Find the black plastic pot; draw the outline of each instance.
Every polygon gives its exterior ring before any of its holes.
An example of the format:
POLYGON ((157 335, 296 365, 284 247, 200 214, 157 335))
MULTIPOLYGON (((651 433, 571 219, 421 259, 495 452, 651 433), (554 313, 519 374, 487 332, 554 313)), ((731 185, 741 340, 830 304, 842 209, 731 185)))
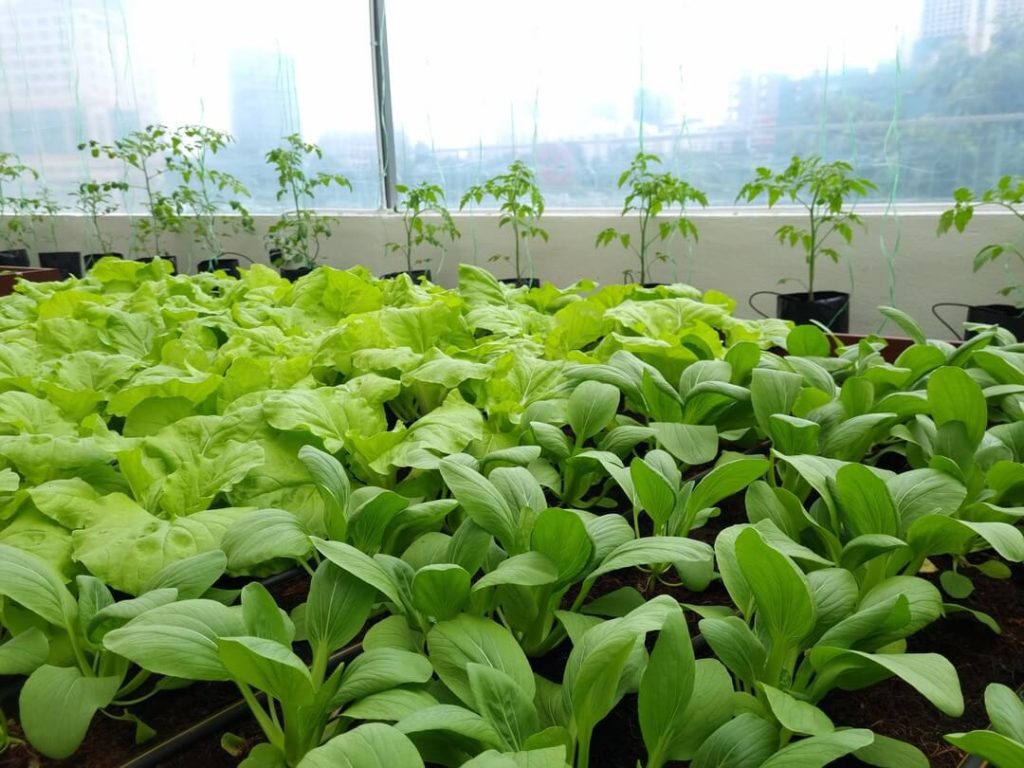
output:
POLYGON ((848 293, 833 291, 815 291, 813 301, 809 301, 807 292, 781 293, 770 291, 758 291, 749 296, 748 305, 762 317, 770 317, 753 304, 755 297, 762 295, 776 295, 777 308, 776 313, 778 318, 791 321, 798 325, 804 325, 816 321, 837 333, 846 333, 849 329, 849 309, 850 297, 848 293))
POLYGON ((6 250, 0 250, 0 266, 9 266, 26 267, 30 266, 28 251, 25 249, 10 249, 6 250))
MULTIPOLYGON (((170 262, 172 268, 171 275, 178 275, 178 264, 176 256, 167 254, 160 256, 162 260, 170 262)), ((151 263, 156 257, 149 256, 151 257, 141 257, 135 260, 138 262, 145 263, 151 263)))
POLYGON ((394 272, 381 275, 382 279, 394 279, 404 274, 409 276, 413 283, 418 283, 422 278, 429 282, 432 276, 430 269, 425 269, 421 270, 413 270, 394 272))
POLYGON ((520 287, 537 288, 543 284, 539 278, 503 278, 498 282, 516 287, 520 287))
POLYGON ((212 272, 218 270, 225 272, 229 276, 239 278, 241 277, 239 269, 240 265, 240 260, 233 258, 220 258, 200 261, 197 265, 197 272, 212 272))
POLYGON ((85 271, 88 272, 101 258, 110 257, 123 259, 124 255, 119 252, 108 252, 106 253, 94 253, 84 254, 82 257, 85 271))
POLYGON ((280 268, 280 275, 284 278, 292 282, 293 282, 304 276, 309 274, 313 271, 313 267, 298 267, 294 268, 280 268))
MULTIPOLYGON (((959 331, 938 313, 938 309, 945 307, 959 307, 967 310, 966 322, 984 324, 995 325, 1010 331, 1020 341, 1024 340, 1024 310, 1012 305, 1003 304, 973 305, 951 302, 933 304, 932 311, 933 315, 953 334, 954 338, 961 338, 959 331)), ((972 338, 976 333, 967 331, 963 333, 963 340, 972 338)))
POLYGON ((58 269, 64 278, 73 276, 77 278, 83 278, 82 256, 80 252, 40 252, 39 255, 40 266, 58 269))

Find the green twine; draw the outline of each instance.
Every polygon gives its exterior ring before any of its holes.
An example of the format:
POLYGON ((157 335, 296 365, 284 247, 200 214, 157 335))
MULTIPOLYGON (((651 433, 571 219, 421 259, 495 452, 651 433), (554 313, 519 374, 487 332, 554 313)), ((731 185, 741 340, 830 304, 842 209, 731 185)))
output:
MULTIPOLYGON (((897 307, 896 294, 896 261, 901 247, 901 222, 896 206, 896 201, 901 179, 900 164, 901 137, 899 125, 902 102, 902 72, 900 47, 897 43, 896 58, 896 91, 892 118, 888 127, 883 144, 883 150, 886 166, 890 173, 891 181, 884 219, 890 222, 895 233, 892 250, 887 246, 884 228, 880 236, 880 247, 887 264, 889 306, 897 307)), ((889 321, 884 315, 876 333, 881 333, 889 321)))

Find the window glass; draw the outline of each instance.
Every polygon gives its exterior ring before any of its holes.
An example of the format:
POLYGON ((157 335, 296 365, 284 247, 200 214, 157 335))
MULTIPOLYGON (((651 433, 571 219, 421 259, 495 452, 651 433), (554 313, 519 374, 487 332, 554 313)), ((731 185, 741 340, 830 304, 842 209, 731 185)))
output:
POLYGON ((704 190, 715 204, 729 204, 757 166, 783 167, 794 153, 848 159, 880 185, 875 200, 948 200, 956 185, 988 185, 999 175, 1024 169, 1024 92, 1016 82, 1024 62, 1024 0, 864 0, 854 6, 844 0, 720 0, 637 0, 628 4, 605 4, 576 0, 521 0, 498 14, 492 4, 463 0, 425 3, 414 0, 388 0, 388 25, 399 178, 411 184, 425 178, 445 183, 450 199, 521 157, 535 166, 549 206, 621 206, 616 180, 640 146, 661 156, 666 166, 704 190))
MULTIPOLYGON (((368 12, 364 2, 275 1, 179 0, 168 4, 149 0, 0 0, 0 151, 17 151, 23 162, 41 171, 47 185, 68 205, 67 195, 84 177, 119 178, 127 173, 120 164, 93 160, 75 148, 91 138, 105 144, 149 124, 176 126, 199 123, 234 135, 236 143, 213 159, 217 168, 235 175, 251 190, 253 211, 277 211, 276 180, 264 162, 264 155, 292 131, 324 148, 324 160, 315 168, 343 173, 351 179, 355 191, 332 191, 317 200, 323 207, 378 208, 381 190, 377 165, 368 12)), ((137 211, 140 201, 136 194, 127 202, 137 211)))

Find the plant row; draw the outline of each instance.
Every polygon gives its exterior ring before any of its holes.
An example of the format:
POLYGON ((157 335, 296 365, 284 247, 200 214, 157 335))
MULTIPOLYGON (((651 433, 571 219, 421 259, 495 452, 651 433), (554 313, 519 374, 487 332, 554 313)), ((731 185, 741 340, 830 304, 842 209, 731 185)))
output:
MULTIPOLYGON (((892 364, 883 360, 880 340, 840 349, 818 328, 732 319, 729 298, 678 286, 644 289, 637 286, 510 288, 475 267, 461 267, 458 291, 322 268, 293 284, 258 266, 239 279, 170 276, 163 261, 144 264, 107 259, 83 281, 24 285, 0 306, 1 595, 0 673, 23 675, 18 720, 32 746, 52 758, 72 755, 99 710, 130 720, 133 704, 192 681, 234 681, 267 739, 247 756, 245 766, 352 765, 588 766, 595 729, 623 706, 640 722, 645 765, 742 766, 825 765, 846 753, 877 766, 928 766, 920 749, 872 731, 833 723, 818 705, 827 696, 899 677, 943 713, 958 717, 964 706, 956 671, 943 656, 907 645, 922 628, 965 607, 973 573, 1004 579, 1024 556, 1022 532, 1024 354, 1005 331, 988 330, 961 347, 926 340, 909 317, 886 310, 915 340, 892 364), (313 575, 307 601, 288 615, 257 582, 233 591, 221 576, 268 575, 296 565, 313 575), (362 652, 335 666, 337 654, 358 638, 362 652), (711 652, 694 651, 689 616, 711 652), (942 569, 937 579, 920 576, 925 564, 942 569)), ((991 616, 969 612, 998 632, 991 616)))
MULTIPOLYGON (((132 220, 135 248, 145 256, 168 255, 167 235, 188 232, 213 264, 227 253, 223 238, 255 230, 245 202, 250 193, 236 177, 215 167, 216 155, 232 143, 231 135, 196 124, 173 129, 154 124, 105 145, 93 139, 78 146, 93 156, 123 163, 128 181, 84 181, 72 195, 76 208, 90 219, 98 254, 113 252, 112 242, 102 229, 103 217, 120 209, 115 199, 134 187, 142 197, 146 215, 132 220)), ((737 201, 793 204, 807 217, 804 224, 785 224, 776 231, 777 240, 801 251, 807 264, 806 291, 808 300, 814 301, 816 270, 820 257, 839 261, 842 242, 850 244, 861 219, 854 209, 856 201, 876 186, 846 162, 813 156, 796 157, 780 172, 762 166, 738 192, 737 201)), ((698 240, 697 224, 687 216, 687 206, 707 206, 705 193, 672 173, 658 170, 659 157, 640 151, 617 181, 625 193, 622 216, 635 219, 635 228, 608 228, 596 234, 597 247, 617 243, 637 261, 624 272, 642 284, 648 282, 652 263, 667 260, 673 237, 698 240)), ((267 243, 274 266, 311 268, 318 262, 322 238, 331 237, 334 218, 317 211, 316 195, 352 187, 345 175, 306 167, 322 158, 322 149, 293 133, 264 157, 279 182, 276 196, 287 208, 267 231, 267 243)), ((513 241, 511 251, 492 258, 513 260, 518 280, 535 273, 526 244, 533 238, 549 239, 540 223, 546 206, 534 172, 518 159, 506 171, 469 188, 460 199, 459 208, 488 200, 500 210, 499 226, 509 225, 513 241)), ((403 255, 409 271, 415 262, 429 264, 430 257, 414 258, 416 248, 440 249, 460 236, 440 186, 426 181, 399 186, 398 212, 403 216, 405 238, 386 247, 403 255)), ((10 153, 0 152, 0 218, 5 218, 4 236, 10 248, 39 247, 43 222, 50 220, 50 238, 57 249, 53 218, 62 208, 44 188, 31 197, 7 194, 4 186, 38 180, 38 173, 10 153)), ((954 191, 954 206, 939 217, 938 232, 963 231, 979 206, 1005 210, 1024 223, 1024 178, 1005 176, 977 195, 965 187, 954 191)), ((1024 259, 1024 244, 1020 238, 985 245, 974 258, 974 270, 1001 257, 1024 259)), ((1017 294, 1021 285, 1011 278, 1002 293, 1017 294)))

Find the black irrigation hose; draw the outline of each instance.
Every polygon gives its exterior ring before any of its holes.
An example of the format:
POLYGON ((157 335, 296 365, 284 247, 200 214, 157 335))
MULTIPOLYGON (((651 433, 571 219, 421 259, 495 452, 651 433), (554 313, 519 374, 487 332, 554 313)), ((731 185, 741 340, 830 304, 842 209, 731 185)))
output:
MULTIPOLYGON (((120 768, 157 768, 166 760, 198 742, 210 737, 252 713, 245 701, 241 700, 225 707, 163 741, 151 747, 141 754, 121 764, 120 768)), ((339 664, 346 661, 357 654, 361 648, 361 644, 357 643, 341 650, 331 656, 326 670, 331 671, 339 664)), ((266 700, 265 694, 259 693, 256 698, 262 703, 266 700)))

